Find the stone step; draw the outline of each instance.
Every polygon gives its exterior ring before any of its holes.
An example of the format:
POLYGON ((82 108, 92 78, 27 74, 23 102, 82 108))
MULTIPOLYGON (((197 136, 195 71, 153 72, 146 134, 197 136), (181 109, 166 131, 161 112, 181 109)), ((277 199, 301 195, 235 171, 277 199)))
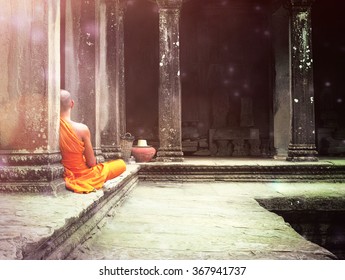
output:
POLYGON ((245 159, 227 159, 207 160, 207 164, 204 164, 202 160, 194 160, 188 159, 180 163, 166 163, 162 165, 158 163, 147 163, 141 164, 139 175, 140 180, 155 181, 219 181, 242 182, 273 182, 277 181, 286 182, 314 182, 318 181, 329 182, 345 182, 345 166, 342 164, 334 164, 333 162, 323 161, 313 163, 309 162, 302 162, 298 163, 281 160, 247 158, 245 159))
POLYGON ((99 224, 112 208, 119 207, 126 198, 138 180, 138 171, 140 167, 137 165, 129 165, 126 172, 120 176, 112 180, 108 181, 102 189, 96 192, 88 194, 78 194, 67 191, 61 192, 55 196, 38 194, 3 194, 0 198, 0 206, 2 214, 2 218, 0 221, 0 234, 3 238, 0 239, 0 259, 65 259, 68 255, 79 243, 84 241, 87 234, 99 224))

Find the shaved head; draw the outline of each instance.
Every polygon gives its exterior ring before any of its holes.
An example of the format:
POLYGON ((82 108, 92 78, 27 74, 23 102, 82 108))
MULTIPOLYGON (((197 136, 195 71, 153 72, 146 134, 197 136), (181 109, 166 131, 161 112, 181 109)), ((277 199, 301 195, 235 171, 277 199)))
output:
POLYGON ((60 110, 61 112, 65 112, 71 108, 71 102, 72 100, 70 92, 69 92, 66 90, 61 90, 60 93, 60 110))

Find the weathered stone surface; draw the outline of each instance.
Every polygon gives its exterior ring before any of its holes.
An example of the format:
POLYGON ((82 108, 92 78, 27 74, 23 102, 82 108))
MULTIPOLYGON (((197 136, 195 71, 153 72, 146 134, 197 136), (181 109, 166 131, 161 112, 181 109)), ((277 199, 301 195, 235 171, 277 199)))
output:
POLYGON ((125 173, 118 177, 107 182, 103 188, 99 191, 84 195, 77 194, 64 190, 54 196, 50 196, 31 194, 1 194, 0 199, 1 216, 0 221, 0 259, 18 259, 65 258, 70 251, 80 243, 88 232, 92 230, 107 213, 111 208, 116 206, 121 203, 136 182, 138 169, 138 165, 129 165, 125 173))
POLYGON ((158 1, 159 8, 160 52, 160 74, 159 97, 159 134, 160 146, 157 153, 156 161, 183 161, 182 143, 181 110, 181 93, 180 70, 180 60, 179 51, 180 47, 179 36, 179 27, 180 9, 182 1, 163 1, 158 1))
POLYGON ((36 191, 41 190, 53 192, 56 185, 58 185, 63 171, 62 166, 58 164, 60 160, 58 139, 59 129, 59 97, 60 73, 60 1, 14 1, 10 2, 2 1, 0 33, 4 41, 0 46, 0 55, 3 69, 0 73, 0 173, 1 180, 0 185, 1 191, 36 191), (37 187, 32 183, 37 181, 37 187))
POLYGON ((210 150, 208 149, 206 149, 202 148, 197 151, 198 152, 193 153, 193 155, 198 156, 210 156, 211 154, 210 150))
POLYGON ((196 152, 198 149, 198 142, 196 141, 183 141, 182 144, 182 148, 183 152, 196 152))
POLYGON ((61 155, 59 152, 53 153, 35 153, 11 151, 2 151, 2 153, 0 156, 0 161, 1 165, 11 165, 15 166, 32 165, 47 165, 56 163, 61 161, 61 155))
POLYGON ((102 152, 106 159, 117 158, 121 157, 120 136, 126 134, 126 105, 125 90, 124 67, 124 19, 126 2, 121 0, 115 1, 102 1, 102 5, 100 9, 100 34, 106 34, 100 37, 101 45, 102 49, 99 49, 100 65, 103 70, 100 76, 101 81, 99 85, 100 89, 100 102, 102 109, 100 113, 102 136, 101 140, 102 152))
POLYGON ((180 9, 182 5, 183 1, 184 0, 156 0, 157 3, 160 8, 165 9, 180 9))
POLYGON ((312 42, 311 17, 311 6, 314 0, 291 0, 291 31, 291 43, 290 47, 291 55, 291 85, 292 95, 291 99, 292 105, 292 137, 289 147, 287 160, 294 161, 317 161, 317 153, 315 143, 315 127, 314 104, 313 69, 312 42))
POLYGON ((209 139, 211 154, 218 156, 240 156, 259 155, 261 154, 260 147, 259 129, 253 128, 247 128, 243 127, 241 128, 230 128, 214 129, 210 129, 209 134, 209 139))
POLYGON ((72 98, 76 101, 74 109, 72 111, 72 118, 76 121, 84 123, 89 127, 91 134, 91 141, 96 154, 101 158, 100 117, 100 94, 101 86, 105 73, 101 72, 106 70, 101 67, 104 62, 99 50, 104 47, 104 43, 103 38, 100 33, 100 15, 103 11, 104 5, 99 6, 95 4, 95 0, 74 1, 68 0, 66 3, 65 10, 61 12, 65 15, 65 25, 64 34, 65 48, 62 59, 64 59, 63 80, 65 89, 71 92, 72 98))
MULTIPOLYGON (((82 244, 70 255, 69 259, 191 259, 331 259, 336 257, 325 249, 306 240, 298 234, 279 216, 262 208, 254 199, 263 195, 267 197, 282 197, 281 192, 289 189, 289 185, 248 183, 233 184, 223 183, 194 183, 184 184, 179 183, 145 182, 138 185, 133 191, 128 199, 119 210, 110 217, 101 229, 94 232, 86 242, 82 244)), ((312 196, 319 191, 315 187, 305 189, 307 195, 312 196)), ((293 187, 295 195, 304 190, 303 186, 297 185, 293 187)), ((327 189, 331 190, 333 186, 327 185, 327 189)))
POLYGON ((198 143, 199 147, 202 148, 208 148, 209 146, 207 139, 200 139, 198 143))
POLYGON ((272 26, 273 34, 272 39, 273 47, 273 51, 275 59, 275 80, 273 92, 273 112, 274 146, 278 157, 286 157, 287 155, 291 132, 291 126, 290 119, 291 119, 290 84, 289 55, 289 11, 282 6, 274 12, 272 16, 272 26))
MULTIPOLYGON (((212 210, 224 225, 219 228, 223 231, 227 230, 229 234, 235 234, 239 228, 231 230, 225 226, 239 226, 240 220, 231 220, 231 215, 240 217, 252 207, 254 212, 259 209, 253 198, 268 199, 275 197, 300 197, 299 201, 306 201, 300 198, 312 195, 315 199, 309 208, 316 207, 327 210, 330 201, 338 201, 334 198, 344 198, 344 184, 315 181, 291 183, 294 179, 299 180, 306 176, 290 178, 287 173, 285 179, 289 178, 288 182, 282 183, 285 171, 291 174, 305 167, 306 163, 294 163, 283 161, 261 160, 239 160, 219 159, 215 160, 190 158, 183 163, 172 162, 165 165, 164 169, 159 169, 159 163, 150 163, 140 164, 141 169, 151 166, 156 166, 160 183, 145 183, 145 198, 142 202, 133 204, 134 208, 121 210, 123 220, 136 219, 139 223, 125 226, 123 230, 134 230, 127 234, 115 233, 120 239, 127 238, 126 242, 134 241, 140 237, 136 231, 136 226, 140 227, 143 234, 143 227, 147 229, 149 225, 140 221, 147 221, 147 211, 151 211, 157 222, 164 221, 157 213, 167 214, 171 209, 175 214, 168 218, 177 225, 179 230, 183 231, 183 222, 194 221, 198 227, 202 224, 211 226, 204 229, 205 233, 212 233, 217 222, 213 215, 209 221, 205 215, 203 219, 197 219, 199 209, 212 210), (260 169, 261 175, 272 173, 272 168, 277 167, 276 171, 283 176, 277 181, 277 177, 266 183, 248 182, 244 184, 227 183, 220 189, 214 188, 210 181, 223 180, 222 173, 227 171, 230 166, 244 168, 249 165, 259 167, 256 171, 247 169, 252 175, 260 169), (175 183, 185 182, 191 177, 196 190, 184 183, 178 189, 177 197, 182 198, 181 204, 173 202, 174 193, 177 189, 175 183), (202 180, 210 180, 205 183, 198 183, 198 172, 203 172, 202 180), (179 169, 184 171, 183 177, 173 172, 179 169), (174 183, 162 182, 162 179, 180 181, 174 183), (218 210, 211 205, 217 201, 218 210), (185 221, 185 214, 182 210, 189 210, 185 221), (158 213, 155 207, 162 209, 158 213), (327 203, 320 207, 322 201, 327 203), (220 199, 212 200, 220 195, 220 199), (133 214, 139 210, 141 214, 133 214)), ((100 218, 93 215, 99 212, 101 217, 107 212, 104 207, 110 207, 119 202, 126 193, 119 190, 123 184, 131 184, 137 177, 138 165, 127 165, 128 172, 106 184, 102 190, 86 195, 75 194, 65 190, 54 196, 18 194, 4 194, 0 196, 0 259, 47 258, 59 259, 67 256, 70 251, 94 233, 93 228, 100 223, 100 218)), ((269 239, 262 235, 265 226, 265 232, 280 236, 279 238, 288 238, 281 231, 273 232, 271 226, 276 227, 280 219, 270 215, 269 221, 262 223, 258 216, 253 217, 253 222, 261 233, 247 243, 238 243, 242 249, 253 245, 254 252, 233 250, 216 242, 213 252, 194 254, 195 259, 211 257, 222 258, 224 254, 221 249, 228 248, 228 258, 252 258, 287 259, 299 257, 304 258, 320 258, 324 256, 322 251, 314 252, 315 244, 308 248, 312 251, 304 252, 288 251, 284 252, 257 250, 251 241, 269 242, 269 239)), ((186 257, 185 252, 172 252, 165 247, 169 239, 160 239, 152 234, 152 242, 160 241, 163 247, 149 251, 145 248, 115 248, 118 258, 134 258, 151 254, 167 259, 171 257, 181 258, 186 257)), ((344 175, 344 162, 339 160, 330 162, 319 161, 308 165, 313 167, 309 170, 310 178, 317 178, 315 170, 328 172, 330 181, 338 179, 337 168, 342 168, 344 175)), ((81 258, 86 258, 86 254, 92 254, 92 258, 97 258, 107 251, 92 251, 92 246, 85 249, 81 258)), ((188 243, 185 239, 176 238, 177 248, 181 248, 188 243)), ((297 203, 297 199, 292 199, 293 206, 306 205, 305 203, 297 203)), ((188 233, 197 234, 198 229, 189 228, 188 233)), ((166 232, 162 223, 160 233, 166 232)), ((174 234, 167 232, 164 236, 170 235, 174 239, 174 234)), ((341 208, 341 204, 331 204, 335 207, 341 208)), ((219 238, 229 238, 220 234, 219 238)), ((250 223, 243 218, 243 223, 250 223)), ((254 181, 261 176, 257 174, 254 181)), ((259 212, 264 214, 263 208, 259 212)), ((140 201, 140 196, 135 195, 140 201)))
POLYGON ((166 163, 162 165, 159 163, 141 164, 141 168, 139 176, 141 180, 156 181, 206 181, 210 182, 214 181, 245 182, 317 182, 345 182, 345 169, 341 160, 338 165, 336 161, 322 161, 310 163, 294 163, 283 160, 257 159, 244 159, 215 158, 210 157, 206 160, 195 158, 188 158, 187 163, 166 163))

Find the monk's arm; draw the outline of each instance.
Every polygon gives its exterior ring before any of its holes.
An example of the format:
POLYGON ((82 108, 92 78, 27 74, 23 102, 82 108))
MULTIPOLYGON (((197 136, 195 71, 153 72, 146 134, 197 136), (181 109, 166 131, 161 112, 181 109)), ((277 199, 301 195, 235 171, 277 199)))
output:
POLYGON ((86 161, 86 163, 88 167, 92 167, 96 165, 96 160, 93 149, 90 136, 90 130, 86 127, 83 131, 82 139, 84 143, 85 147, 84 154, 86 161))

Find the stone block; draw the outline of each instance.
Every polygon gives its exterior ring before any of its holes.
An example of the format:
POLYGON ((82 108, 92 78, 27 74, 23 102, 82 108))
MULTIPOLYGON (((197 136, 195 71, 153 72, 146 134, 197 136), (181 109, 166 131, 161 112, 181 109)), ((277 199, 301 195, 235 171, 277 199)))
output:
POLYGON ((209 147, 207 139, 200 139, 198 143, 199 147, 202 148, 208 148, 209 147))

